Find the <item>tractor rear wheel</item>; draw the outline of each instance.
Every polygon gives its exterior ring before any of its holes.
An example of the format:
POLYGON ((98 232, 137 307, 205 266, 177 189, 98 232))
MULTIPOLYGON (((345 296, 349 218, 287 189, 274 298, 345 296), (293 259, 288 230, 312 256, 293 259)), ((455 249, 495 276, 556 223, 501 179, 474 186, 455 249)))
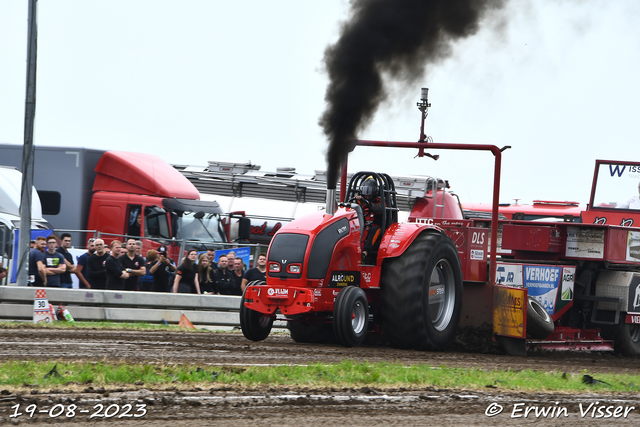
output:
POLYGON ((614 347, 615 351, 626 356, 636 356, 640 355, 640 325, 624 323, 619 323, 612 327, 614 342, 614 347))
POLYGON ((262 341, 268 337, 272 328, 274 317, 255 311, 246 307, 245 304, 245 297, 246 289, 253 285, 261 285, 265 283, 264 281, 253 281, 248 283, 241 300, 240 313, 240 323, 243 334, 247 339, 254 341, 262 341))
POLYGON ((452 240, 442 232, 428 231, 419 235, 400 257, 387 260, 383 265, 381 285, 382 301, 381 309, 383 322, 383 333, 392 345, 399 348, 413 348, 423 350, 441 350, 453 340, 460 316, 462 301, 462 274, 457 250, 452 240))
POLYGON ((367 296, 361 288, 353 286, 349 286, 341 290, 337 297, 334 305, 333 320, 333 328, 336 339, 341 344, 347 347, 352 347, 360 345, 364 340, 366 336, 368 328, 368 319, 369 313, 367 296))

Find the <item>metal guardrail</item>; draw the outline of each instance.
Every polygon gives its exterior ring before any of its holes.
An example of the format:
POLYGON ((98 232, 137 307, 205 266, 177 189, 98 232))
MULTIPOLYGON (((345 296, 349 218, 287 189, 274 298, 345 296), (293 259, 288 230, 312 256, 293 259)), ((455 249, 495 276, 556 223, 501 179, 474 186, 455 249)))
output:
MULTIPOLYGON (((59 304, 64 304, 75 320, 161 323, 164 319, 169 323, 178 323, 183 312, 193 324, 234 327, 240 327, 239 312, 241 298, 236 296, 200 295, 165 293, 75 289, 45 288, 2 286, 0 290, 0 319, 23 320, 33 319, 34 302, 36 289, 45 289, 49 303, 57 309, 59 304)), ((276 322, 282 327, 284 322, 276 322)))

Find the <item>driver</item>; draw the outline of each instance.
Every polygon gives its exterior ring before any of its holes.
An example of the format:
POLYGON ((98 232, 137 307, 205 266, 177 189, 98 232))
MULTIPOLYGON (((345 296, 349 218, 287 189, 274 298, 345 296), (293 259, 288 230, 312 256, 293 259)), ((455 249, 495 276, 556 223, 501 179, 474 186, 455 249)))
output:
POLYGON ((378 186, 376 182, 372 177, 368 177, 362 184, 360 190, 361 195, 356 195, 355 198, 358 204, 363 208, 363 212, 365 223, 363 252, 363 256, 366 257, 371 253, 377 251, 381 240, 381 232, 383 208, 381 199, 379 195, 378 186))
MULTIPOLYGON (((636 209, 636 210, 640 209, 640 199, 638 195, 635 195, 630 198, 625 202, 617 203, 615 208, 632 209, 636 209)), ((639 194, 640 192, 640 185, 639 183, 638 188, 639 194)))

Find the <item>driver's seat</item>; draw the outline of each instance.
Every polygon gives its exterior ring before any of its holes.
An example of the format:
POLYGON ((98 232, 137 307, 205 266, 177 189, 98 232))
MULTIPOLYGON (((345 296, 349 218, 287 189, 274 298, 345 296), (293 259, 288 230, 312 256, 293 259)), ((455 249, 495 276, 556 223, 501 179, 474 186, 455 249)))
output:
MULTIPOLYGON (((398 221, 398 212, 395 187, 392 179, 386 174, 380 174, 373 172, 363 171, 354 174, 348 184, 346 196, 344 200, 350 201, 360 194, 360 189, 365 180, 370 179, 374 179, 378 188, 378 192, 377 196, 380 198, 383 208, 380 234, 383 236, 387 228, 398 221)), ((349 206, 356 210, 361 230, 365 229, 365 221, 363 212, 361 206, 356 203, 351 203, 349 206)), ((377 250, 367 256, 366 264, 375 264, 377 250)), ((362 238, 361 245, 363 245, 365 233, 362 233, 362 238)))

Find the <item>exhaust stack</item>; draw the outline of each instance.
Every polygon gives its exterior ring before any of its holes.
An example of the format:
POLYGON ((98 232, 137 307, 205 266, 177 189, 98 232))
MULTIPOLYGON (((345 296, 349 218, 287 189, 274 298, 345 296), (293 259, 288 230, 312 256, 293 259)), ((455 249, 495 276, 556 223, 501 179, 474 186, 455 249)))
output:
POLYGON ((334 188, 327 188, 326 202, 325 213, 330 215, 334 215, 335 211, 336 189, 334 188))

